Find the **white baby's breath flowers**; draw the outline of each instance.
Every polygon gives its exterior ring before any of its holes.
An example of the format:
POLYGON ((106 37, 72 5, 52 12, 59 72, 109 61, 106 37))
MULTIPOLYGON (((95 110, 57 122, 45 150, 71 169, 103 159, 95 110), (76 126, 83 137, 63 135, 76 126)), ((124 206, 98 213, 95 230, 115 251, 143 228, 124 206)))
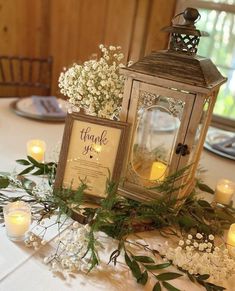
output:
POLYGON ((214 237, 211 233, 208 238, 209 238, 209 240, 213 241, 214 239, 214 237))
POLYGON ((183 246, 184 245, 184 241, 182 240, 179 241, 179 246, 183 246))
POLYGON ((190 240, 194 237, 190 234, 188 236, 189 241, 190 240))
MULTIPOLYGON (((66 277, 67 274, 78 271, 87 272, 89 267, 86 257, 86 253, 89 256, 87 252, 89 240, 89 236, 90 228, 88 224, 84 226, 78 223, 79 222, 74 222, 71 227, 62 233, 57 237, 55 241, 58 246, 56 252, 44 258, 44 263, 49 265, 53 273, 54 272, 60 272, 66 277)), ((98 242, 94 242, 97 249, 101 246, 98 242)))
POLYGON ((197 240, 198 239, 202 239, 203 238, 202 234, 198 233, 196 235, 197 240))
POLYGON ((99 47, 102 55, 99 59, 92 59, 81 64, 83 65, 75 64, 67 70, 61 73, 59 79, 59 86, 61 93, 68 97, 70 102, 76 110, 84 109, 87 114, 110 119, 118 118, 121 107, 124 82, 124 76, 119 74, 119 69, 124 66, 121 62, 124 57, 123 53, 120 52, 121 47, 109 46, 107 49, 102 43, 99 47))
POLYGON ((170 247, 168 242, 161 246, 160 252, 167 260, 171 260, 173 264, 187 271, 192 275, 195 274, 195 275, 200 274, 200 275, 207 274, 211 277, 207 280, 214 284, 221 284, 227 279, 235 273, 235 260, 230 257, 227 249, 224 249, 214 246, 214 237, 212 234, 207 237, 203 234, 197 233, 195 237, 191 235, 187 237, 186 241, 180 240, 177 247, 175 248, 170 247), (190 244, 187 243, 190 241, 190 244))

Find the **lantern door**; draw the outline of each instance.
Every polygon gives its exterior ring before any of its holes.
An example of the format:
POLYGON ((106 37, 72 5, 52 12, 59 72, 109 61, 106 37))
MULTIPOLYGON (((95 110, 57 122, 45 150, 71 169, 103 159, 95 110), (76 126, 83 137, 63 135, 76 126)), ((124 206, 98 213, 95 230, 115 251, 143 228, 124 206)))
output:
POLYGON ((156 198, 156 192, 148 189, 164 181, 167 176, 173 173, 184 166, 181 158, 183 152, 176 152, 180 144, 184 145, 186 139, 192 111, 195 100, 195 95, 179 91, 137 81, 133 81, 133 85, 131 89, 129 104, 129 110, 126 119, 132 126, 130 142, 128 150, 128 157, 123 175, 125 179, 121 187, 121 192, 133 198, 139 198, 138 192, 147 199, 156 198))

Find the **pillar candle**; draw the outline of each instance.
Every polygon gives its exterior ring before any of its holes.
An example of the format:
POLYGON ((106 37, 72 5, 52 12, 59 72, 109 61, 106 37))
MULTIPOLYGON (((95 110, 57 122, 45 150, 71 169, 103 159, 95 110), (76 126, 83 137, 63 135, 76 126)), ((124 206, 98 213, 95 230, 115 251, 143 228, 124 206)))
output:
POLYGON ((229 204, 231 200, 235 190, 235 185, 232 181, 225 179, 223 179, 218 181, 215 192, 215 201, 222 204, 227 205, 229 204))

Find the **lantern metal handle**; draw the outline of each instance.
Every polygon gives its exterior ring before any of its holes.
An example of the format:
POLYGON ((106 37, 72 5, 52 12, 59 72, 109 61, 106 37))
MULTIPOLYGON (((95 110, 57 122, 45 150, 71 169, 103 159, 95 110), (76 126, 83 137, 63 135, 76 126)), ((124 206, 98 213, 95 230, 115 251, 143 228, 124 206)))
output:
POLYGON ((179 143, 176 148, 175 154, 176 152, 177 156, 179 154, 183 156, 185 156, 189 154, 190 154, 189 148, 187 144, 185 144, 179 143))

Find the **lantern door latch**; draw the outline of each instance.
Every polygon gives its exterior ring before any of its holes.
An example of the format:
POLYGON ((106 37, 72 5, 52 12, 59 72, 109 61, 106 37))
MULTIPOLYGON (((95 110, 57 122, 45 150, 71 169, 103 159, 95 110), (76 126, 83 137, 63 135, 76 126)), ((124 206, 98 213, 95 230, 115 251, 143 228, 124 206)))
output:
POLYGON ((183 156, 190 154, 189 148, 187 144, 185 144, 179 143, 176 148, 175 152, 178 156, 179 154, 183 156))

